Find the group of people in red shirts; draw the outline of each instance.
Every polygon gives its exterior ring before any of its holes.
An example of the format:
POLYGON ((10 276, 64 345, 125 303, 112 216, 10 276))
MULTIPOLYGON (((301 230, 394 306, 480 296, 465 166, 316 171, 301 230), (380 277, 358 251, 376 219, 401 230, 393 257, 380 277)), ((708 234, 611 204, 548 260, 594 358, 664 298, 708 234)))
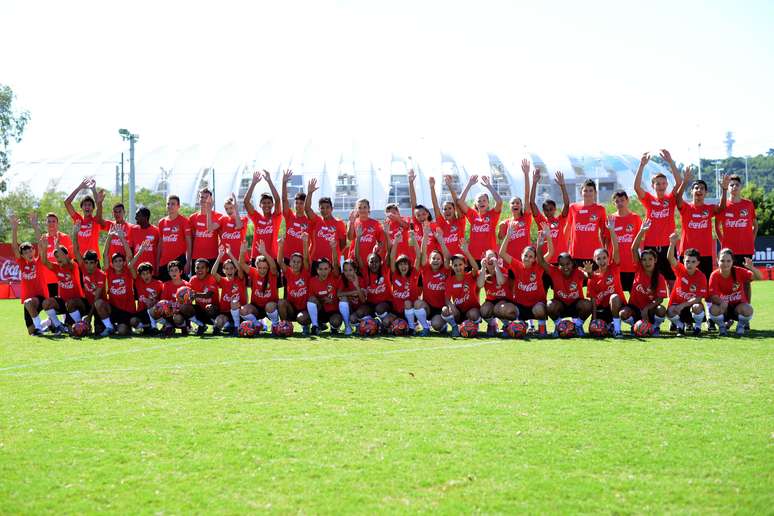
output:
POLYGON ((622 336, 622 323, 650 322, 657 334, 663 321, 669 318, 678 336, 689 331, 699 335, 706 317, 709 329, 725 334, 735 320, 738 335, 748 330, 752 314, 750 282, 762 277, 752 263, 757 227, 753 203, 741 197, 741 179, 730 175, 721 180, 722 195, 718 205, 706 203, 707 183, 693 179, 690 166, 680 172, 668 151, 660 151, 674 178, 672 187, 664 173, 651 177, 651 191, 642 187, 642 175, 651 156, 643 154, 633 186, 645 209, 645 220, 630 210, 628 194, 623 190, 613 193, 615 212, 609 215, 598 201, 595 181, 583 182, 580 201, 571 204, 561 171, 554 178, 564 196, 562 210, 550 198, 537 207, 536 190, 542 173, 523 160, 524 196, 510 199, 511 216, 500 221, 503 201, 489 177, 472 176, 461 193, 454 190, 451 176, 443 177, 452 200, 439 204, 434 177, 429 179, 432 210, 416 202, 414 171, 408 173, 412 216, 402 216, 397 205, 387 204, 383 221, 372 218, 368 199, 359 199, 346 222, 333 216, 333 201, 326 196, 319 199, 316 213, 311 203, 318 186, 315 179, 289 203, 287 187, 293 171, 283 172, 280 194, 267 171, 255 173, 243 200, 247 217, 240 214, 234 194, 225 201, 223 214, 214 209, 211 190, 199 191, 199 210, 188 218, 180 214, 180 198, 168 196, 166 216, 153 226, 148 208, 138 208, 133 225, 126 220, 123 204, 113 206, 113 221, 102 217, 104 195, 90 178, 83 180, 63 203, 74 223, 72 236, 59 231, 57 214, 47 213, 45 232, 33 216, 30 221, 39 241, 18 243, 18 218, 11 217, 14 248, 21 273, 25 323, 30 334, 64 333, 85 322, 99 336, 185 332, 235 334, 244 320, 265 327, 298 322, 306 336, 324 332, 352 334, 354 325, 372 319, 385 333, 397 327, 407 334, 431 335, 431 331, 459 336, 461 322, 487 323, 487 335, 496 336, 509 321, 528 321, 537 335, 548 335, 546 321, 569 319, 582 336, 586 320, 604 320, 615 336, 622 336), (469 206, 465 198, 476 183, 486 189, 469 206), (260 194, 257 207, 252 203, 256 186, 263 181, 270 191, 260 194), (72 204, 83 189, 91 192, 80 200, 80 213, 72 204), (249 223, 254 227, 251 246, 246 239, 249 223), (100 254, 100 231, 108 232, 100 254), (681 217, 681 232, 676 232, 675 214, 681 217), (532 222, 537 226, 537 238, 533 244, 532 222), (723 248, 718 253, 713 228, 723 248), (689 185, 692 201, 683 199, 689 185))

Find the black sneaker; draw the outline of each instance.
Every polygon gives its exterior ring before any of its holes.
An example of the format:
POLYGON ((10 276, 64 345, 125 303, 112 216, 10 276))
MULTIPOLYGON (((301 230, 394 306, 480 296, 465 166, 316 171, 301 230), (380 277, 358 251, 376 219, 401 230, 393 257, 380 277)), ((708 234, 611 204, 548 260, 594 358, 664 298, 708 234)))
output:
POLYGON ((158 329, 157 328, 145 327, 147 328, 143 328, 143 335, 148 336, 156 336, 160 333, 158 329))
POLYGON ((212 334, 215 336, 221 335, 222 332, 220 327, 216 326, 214 326, 213 329, 212 334))
POLYGON ((30 334, 30 336, 33 336, 38 337, 43 336, 43 332, 42 331, 38 329, 34 329, 30 334))
POLYGON ((677 326, 673 323, 670 323, 670 326, 669 331, 672 332, 680 332, 680 331, 677 326))
POLYGON ((199 327, 198 325, 196 332, 195 331, 196 336, 204 336, 208 329, 208 326, 206 325, 200 325, 199 327))
POLYGON ((709 331, 713 331, 717 330, 717 327, 714 321, 715 320, 710 319, 708 322, 707 326, 707 330, 709 331))
POLYGON ((310 335, 317 336, 319 336, 320 332, 320 330, 318 326, 312 325, 310 328, 310 335))
POLYGON ((701 328, 699 327, 694 327, 693 330, 693 336, 700 336, 701 334, 701 328))

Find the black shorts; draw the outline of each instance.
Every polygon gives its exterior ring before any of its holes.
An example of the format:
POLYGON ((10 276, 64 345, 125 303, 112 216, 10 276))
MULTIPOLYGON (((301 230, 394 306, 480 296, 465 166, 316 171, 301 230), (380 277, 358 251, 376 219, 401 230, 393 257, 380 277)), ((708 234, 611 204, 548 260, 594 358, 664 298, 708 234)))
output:
MULTIPOLYGON (((26 327, 29 328, 34 327, 34 323, 30 315, 23 305, 24 318, 26 327)), ((31 299, 38 299, 38 308, 41 312, 44 299, 46 299, 42 296, 35 296, 31 299)))
MULTIPOLYGON (((258 319, 262 319, 268 317, 267 311, 266 310, 264 305, 264 307, 255 305, 255 304, 250 303, 252 304, 250 305, 254 307, 256 311, 255 315, 258 319)), ((229 314, 227 315, 230 315, 230 311, 229 314)))
POLYGON ((675 281, 675 275, 669 262, 668 257, 668 251, 669 245, 666 246, 646 246, 645 249, 654 251, 658 255, 657 266, 660 272, 667 281, 675 281))
POLYGON ((562 308, 559 314, 559 318, 564 318, 568 317, 575 318, 579 318, 580 316, 578 309, 578 304, 580 300, 575 300, 572 304, 567 304, 562 301, 558 299, 553 300, 562 303, 562 308))
POLYGON ((689 323, 693 323, 694 321, 693 317, 693 313, 690 306, 684 308, 680 311, 679 316, 680 321, 687 324, 689 323))
POLYGON ((438 316, 442 315, 442 308, 438 308, 428 305, 428 309, 426 311, 426 318, 429 320, 438 315, 438 316))
POLYGON ((206 324, 212 324, 212 319, 210 315, 207 311, 205 307, 199 304, 195 303, 193 304, 194 310, 194 314, 197 319, 206 324))
POLYGON ((518 310, 518 320, 526 321, 528 320, 535 319, 534 315, 532 311, 532 307, 530 307, 516 303, 516 306, 518 310))
MULTIPOLYGON (((160 264, 158 268, 158 275, 157 279, 163 282, 171 280, 167 269, 168 263, 160 264)), ((184 269, 187 262, 185 255, 182 255, 173 260, 179 262, 181 269, 181 274, 184 269)), ((187 279, 187 275, 183 274, 184 279, 187 279)))
MULTIPOLYGON (((622 306, 622 309, 627 308, 631 310, 634 321, 642 320, 642 310, 635 306, 631 304, 626 304, 622 306)), ((655 309, 649 311, 648 322, 654 323, 655 309)))
POLYGON ((634 272, 620 272, 620 280, 622 285, 623 291, 630 292, 632 287, 635 274, 634 272))
POLYGON ((550 288, 551 290, 553 287, 551 277, 548 273, 544 271, 542 275, 542 280, 544 287, 546 291, 550 288))
POLYGON ((592 319, 599 319, 604 321, 607 323, 612 323, 613 319, 613 314, 609 306, 602 307, 597 307, 595 312, 592 316, 592 319))
POLYGON ((738 316, 736 312, 736 307, 740 304, 738 303, 732 305, 728 305, 727 309, 724 315, 724 320, 727 321, 738 321, 738 316))
POLYGON ((146 325, 150 325, 150 317, 147 309, 144 309, 139 311, 131 316, 137 318, 140 322, 141 324, 146 325))
POLYGON ((747 258, 753 259, 753 255, 751 254, 734 254, 733 259, 733 264, 736 266, 740 267, 744 267, 744 260, 747 258))
POLYGON ((48 296, 51 297, 56 297, 58 294, 58 284, 56 283, 48 283, 47 286, 48 296))
POLYGON ((110 306, 111 311, 110 318, 111 322, 115 325, 122 324, 129 324, 132 317, 136 316, 136 313, 128 312, 114 306, 110 306))

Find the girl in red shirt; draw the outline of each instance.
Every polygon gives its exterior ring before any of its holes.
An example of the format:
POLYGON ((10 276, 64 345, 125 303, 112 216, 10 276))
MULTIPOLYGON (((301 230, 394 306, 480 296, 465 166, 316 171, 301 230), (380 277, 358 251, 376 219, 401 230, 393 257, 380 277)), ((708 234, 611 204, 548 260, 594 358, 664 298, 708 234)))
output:
POLYGON ((24 307, 24 313, 25 323, 29 334, 36 336, 42 335, 43 329, 39 314, 44 301, 48 294, 43 277, 43 267, 39 258, 35 256, 34 246, 29 242, 18 243, 18 218, 12 215, 9 219, 12 230, 12 247, 21 277, 21 301, 24 307))
POLYGON ((737 320, 736 335, 743 335, 745 331, 749 329, 749 323, 753 315, 753 308, 750 304, 746 288, 751 281, 763 279, 760 271, 754 266, 751 258, 746 257, 744 261, 744 267, 733 266, 734 256, 730 249, 725 248, 720 251, 718 258, 718 268, 711 274, 709 283, 710 317, 718 326, 720 335, 724 337, 727 333, 726 321, 737 320))
MULTIPOLYGON (((445 305, 442 310, 442 318, 452 329, 452 337, 460 336, 458 323, 465 319, 470 320, 477 324, 481 322, 479 295, 479 289, 477 285, 477 277, 479 270, 478 264, 469 251, 467 241, 462 240, 461 247, 464 254, 451 256, 451 267, 453 274, 446 279, 445 298, 445 305), (466 272, 466 267, 469 263, 471 270, 466 272)), ((441 332, 445 332, 445 326, 441 332)))
POLYGON ((416 327, 416 322, 414 308, 416 302, 421 296, 421 290, 419 286, 419 271, 421 260, 421 250, 417 244, 414 230, 410 230, 409 235, 409 244, 414 250, 414 259, 412 264, 410 257, 404 254, 396 257, 398 247, 403 241, 402 233, 398 232, 395 236, 390 249, 390 266, 392 281, 392 308, 394 313, 398 314, 403 313, 408 324, 409 334, 413 334, 416 327))
POLYGON ((700 254, 697 249, 691 248, 684 251, 682 264, 677 260, 675 252, 681 237, 676 233, 671 233, 670 238, 670 246, 667 253, 668 260, 676 277, 674 284, 671 288, 667 311, 667 316, 676 328, 678 336, 684 334, 686 324, 693 323, 693 334, 696 336, 700 335, 702 322, 705 318, 704 298, 708 296, 707 279, 698 268, 700 261, 700 254))
POLYGON ((611 249, 612 253, 602 246, 594 252, 594 263, 586 260, 583 264, 583 271, 587 280, 587 292, 592 304, 592 320, 599 319, 608 323, 612 322, 614 329, 613 333, 616 338, 622 338, 620 313, 621 307, 625 300, 620 278, 620 266, 619 247, 616 234, 613 230, 610 235, 611 249), (595 263, 598 269, 592 268, 595 263))
POLYGON ((531 244, 531 235, 532 215, 531 211, 525 211, 525 204, 529 199, 530 186, 529 179, 529 173, 530 165, 528 160, 522 160, 522 169, 524 173, 524 201, 518 197, 512 197, 510 200, 511 218, 501 222, 498 227, 498 239, 502 240, 504 239, 508 240, 507 252, 512 256, 521 256, 523 249, 531 244))
MULTIPOLYGON (((318 336, 321 330, 320 324, 331 323, 331 334, 337 334, 342 322, 342 316, 338 310, 338 293, 341 287, 338 270, 334 268, 330 260, 326 258, 322 258, 313 264, 309 285, 310 294, 306 304, 311 323, 310 333, 318 336)), ((336 244, 335 240, 330 240, 334 261, 336 244)))
POLYGON ((422 336, 429 336, 430 325, 439 332, 445 329, 447 324, 442 315, 442 310, 446 303, 445 295, 447 278, 452 274, 449 266, 451 255, 446 245, 446 238, 440 226, 435 232, 434 236, 439 248, 428 253, 428 243, 423 239, 421 259, 422 298, 415 303, 414 312, 416 317, 423 329, 422 336))
POLYGON ((378 248, 374 249, 367 257, 367 265, 363 260, 361 239, 365 236, 363 226, 358 226, 355 231, 356 236, 354 246, 355 257, 363 274, 366 293, 367 315, 375 315, 383 328, 387 328, 396 317, 391 313, 392 292, 389 268, 382 258, 378 248))
POLYGON ((512 321, 517 318, 518 311, 512 299, 512 285, 507 273, 502 270, 502 262, 494 251, 487 251, 482 263, 477 280, 477 287, 485 289, 485 301, 481 306, 481 316, 487 323, 487 336, 494 337, 498 331, 497 319, 512 321))
POLYGON ((502 208, 502 199, 492 184, 488 176, 481 177, 480 182, 490 193, 495 202, 494 208, 490 209, 490 199, 488 194, 484 193, 477 196, 474 210, 466 205, 464 194, 477 181, 477 176, 471 176, 466 189, 459 199, 450 184, 450 192, 458 207, 470 224, 470 252, 479 263, 487 250, 497 250, 496 227, 502 208))
POLYGON ((309 258, 308 233, 304 232, 302 236, 303 246, 302 253, 293 253, 290 257, 287 265, 284 261, 284 238, 280 236, 279 241, 278 263, 285 281, 285 298, 278 302, 279 315, 283 320, 291 322, 295 321, 302 325, 304 335, 308 335, 311 320, 307 310, 307 302, 309 295, 309 258))
POLYGON ((240 309, 247 304, 246 286, 244 272, 242 265, 245 265, 243 253, 246 253, 246 243, 242 242, 240 246, 240 256, 239 267, 230 246, 221 244, 218 249, 218 255, 210 271, 220 289, 218 308, 218 314, 215 318, 214 325, 214 332, 218 334, 222 331, 236 333, 240 323, 240 309), (219 265, 225 256, 227 257, 222 266, 223 276, 218 273, 219 265))
POLYGON ((339 310, 345 325, 345 335, 352 335, 352 328, 351 324, 357 320, 368 315, 368 311, 365 305, 366 297, 366 290, 362 288, 363 280, 359 272, 359 268, 356 262, 352 260, 345 260, 342 264, 341 280, 339 290, 337 294, 339 301, 339 310), (351 312, 354 308, 354 314, 351 312))
POLYGON ((194 310, 192 304, 182 306, 178 305, 176 293, 178 289, 184 286, 190 287, 189 282, 183 279, 182 274, 184 269, 180 262, 173 260, 166 265, 167 276, 171 278, 163 283, 162 299, 171 302, 174 308, 172 318, 164 318, 164 327, 163 332, 164 336, 169 336, 175 333, 175 327, 180 328, 184 335, 187 333, 186 320, 188 315, 193 314, 194 310), (184 309, 186 315, 180 312, 184 309))
POLYGON ((357 208, 350 213, 347 236, 352 242, 349 251, 349 259, 361 260, 355 257, 356 251, 359 252, 361 257, 367 257, 374 251, 382 257, 386 257, 386 234, 382 225, 374 219, 370 218, 370 202, 366 199, 359 199, 356 204, 357 208), (358 230, 360 231, 360 238, 356 239, 358 230))
MULTIPOLYGON (((429 182, 433 207, 436 219, 436 227, 441 230, 444 242, 450 254, 460 254, 461 250, 459 246, 461 241, 464 240, 467 221, 461 214, 453 201, 445 201, 441 209, 435 190, 435 177, 430 177, 429 182)), ((446 184, 453 188, 451 176, 445 176, 445 180, 446 184)), ((429 246, 427 257, 431 255, 434 249, 429 246)))
POLYGON ((635 264, 635 275, 627 304, 623 306, 620 312, 620 318, 633 327, 637 320, 650 321, 654 326, 654 335, 660 335, 660 326, 666 316, 666 309, 662 304, 667 295, 666 279, 661 273, 658 267, 658 255, 655 251, 650 249, 640 250, 640 246, 652 222, 648 219, 644 222, 633 243, 631 249, 632 258, 635 264))
MULTIPOLYGON (((268 252, 264 242, 259 242, 257 247, 258 255, 254 260, 254 267, 250 267, 247 261, 247 243, 243 242, 240 252, 239 266, 250 282, 251 290, 251 297, 250 302, 242 306, 239 313, 241 319, 249 320, 256 324, 261 319, 268 317, 273 327, 280 320, 278 288, 278 271, 277 264, 268 252)), ((239 324, 235 322, 237 329, 239 324)))

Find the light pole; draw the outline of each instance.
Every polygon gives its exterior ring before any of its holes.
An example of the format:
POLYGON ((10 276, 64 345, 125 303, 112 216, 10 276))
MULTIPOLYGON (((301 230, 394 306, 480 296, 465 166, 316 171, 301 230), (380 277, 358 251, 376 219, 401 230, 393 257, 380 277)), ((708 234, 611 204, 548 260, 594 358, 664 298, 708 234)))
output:
POLYGON ((123 140, 129 141, 130 147, 130 154, 129 159, 130 163, 129 180, 129 208, 128 213, 131 221, 134 216, 136 208, 135 203, 135 159, 134 155, 135 151, 135 142, 139 139, 139 135, 132 133, 126 129, 123 128, 118 131, 123 140))
POLYGON ((720 161, 716 161, 714 162, 715 170, 715 176, 714 180, 715 184, 715 199, 719 198, 719 171, 718 167, 721 162, 720 161))
POLYGON ((748 165, 748 160, 749 156, 745 156, 745 185, 749 184, 748 165))

